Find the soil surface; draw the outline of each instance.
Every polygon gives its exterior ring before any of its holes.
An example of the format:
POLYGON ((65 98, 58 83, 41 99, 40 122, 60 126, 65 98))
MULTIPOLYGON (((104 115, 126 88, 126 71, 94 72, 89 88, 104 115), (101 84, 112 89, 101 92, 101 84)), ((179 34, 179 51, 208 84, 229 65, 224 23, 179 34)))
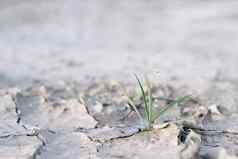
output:
POLYGON ((238 56, 238 31, 237 26, 238 2, 234 0, 227 1, 175 0, 125 0, 117 1, 103 0, 99 1, 95 0, 82 1, 72 0, 43 0, 39 1, 27 0, 1 0, 0 5, 0 131, 0 159, 77 159, 120 159, 137 159, 150 158, 171 159, 175 158, 184 159, 233 159, 238 158, 238 129, 237 124, 238 83, 237 64, 238 56), (179 96, 191 95, 192 99, 170 110, 156 121, 152 131, 142 131, 143 127, 135 112, 129 106, 125 91, 133 98, 139 111, 143 112, 143 102, 139 96, 134 73, 142 76, 147 73, 152 83, 153 97, 157 109, 163 108, 170 101, 158 101, 157 98, 163 97, 174 99, 179 96), (189 133, 185 133, 186 139, 182 142, 178 136, 188 128, 189 133))

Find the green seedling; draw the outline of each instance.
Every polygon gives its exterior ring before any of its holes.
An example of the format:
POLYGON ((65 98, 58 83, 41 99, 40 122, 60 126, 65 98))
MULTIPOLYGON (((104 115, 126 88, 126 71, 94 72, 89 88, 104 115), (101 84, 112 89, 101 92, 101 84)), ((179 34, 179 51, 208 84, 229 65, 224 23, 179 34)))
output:
POLYGON ((141 114, 133 103, 132 99, 129 100, 129 104, 135 111, 138 116, 143 122, 145 124, 146 130, 150 130, 156 119, 158 118, 165 113, 171 108, 175 106, 179 105, 183 102, 189 98, 189 96, 179 97, 174 100, 170 100, 170 103, 167 105, 162 109, 159 112, 155 111, 155 109, 153 105, 153 102, 151 89, 151 85, 147 77, 146 80, 145 85, 144 87, 141 81, 137 75, 135 75, 136 78, 139 85, 143 101, 144 105, 144 113, 142 116, 141 114))

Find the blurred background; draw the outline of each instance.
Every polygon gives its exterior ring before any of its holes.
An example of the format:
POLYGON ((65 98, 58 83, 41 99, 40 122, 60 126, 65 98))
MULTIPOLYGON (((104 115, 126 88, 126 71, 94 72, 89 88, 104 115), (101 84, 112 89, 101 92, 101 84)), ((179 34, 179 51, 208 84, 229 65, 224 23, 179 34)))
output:
POLYGON ((237 71, 238 65, 238 1, 226 0, 121 0, 115 1, 111 0, 0 0, 0 87, 24 85, 40 79, 53 81, 58 80, 66 80, 87 81, 92 78, 101 79, 134 80, 133 76, 127 76, 136 73, 159 73, 159 79, 166 81, 177 80, 197 87, 215 79, 231 80, 235 81, 238 77, 237 71))

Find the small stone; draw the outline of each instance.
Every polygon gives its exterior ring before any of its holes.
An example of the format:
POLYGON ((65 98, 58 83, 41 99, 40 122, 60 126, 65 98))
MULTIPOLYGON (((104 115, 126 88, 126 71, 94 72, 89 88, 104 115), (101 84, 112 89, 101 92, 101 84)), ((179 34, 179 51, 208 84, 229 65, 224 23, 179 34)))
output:
POLYGON ((217 105, 215 104, 211 105, 208 107, 208 109, 212 114, 218 115, 222 115, 222 114, 219 110, 217 105))
POLYGON ((169 123, 164 123, 160 124, 154 124, 153 127, 155 129, 163 129, 168 127, 169 125, 169 123))
POLYGON ((46 87, 42 86, 38 86, 40 87, 33 87, 31 90, 31 94, 35 96, 41 96, 45 98, 49 97, 48 96, 47 90, 46 87))
POLYGON ((93 107, 95 112, 98 113, 99 113, 103 110, 103 106, 102 103, 96 101, 96 103, 93 107))

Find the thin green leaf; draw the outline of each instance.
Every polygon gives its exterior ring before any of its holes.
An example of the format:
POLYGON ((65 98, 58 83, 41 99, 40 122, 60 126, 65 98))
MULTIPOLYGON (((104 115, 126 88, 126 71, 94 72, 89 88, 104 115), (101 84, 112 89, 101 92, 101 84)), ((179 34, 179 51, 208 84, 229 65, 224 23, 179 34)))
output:
POLYGON ((147 90, 148 92, 148 105, 149 109, 148 107, 149 115, 149 120, 151 123, 153 109, 152 96, 151 87, 151 83, 149 81, 147 76, 145 76, 147 89, 149 90, 147 90))
POLYGON ((175 100, 169 104, 157 114, 155 114, 152 120, 153 121, 155 121, 158 117, 162 115, 167 111, 174 106, 179 105, 183 102, 189 98, 191 97, 188 96, 183 96, 185 97, 180 97, 175 100))
POLYGON ((125 87, 123 87, 120 83, 120 86, 124 93, 127 98, 128 102, 128 105, 132 108, 130 109, 134 110, 141 121, 142 122, 144 122, 144 120, 141 114, 135 105, 133 101, 129 96, 125 87))
POLYGON ((141 82, 137 75, 135 73, 135 76, 137 80, 140 87, 141 92, 142 92, 143 99, 145 106, 145 114, 148 122, 150 122, 150 118, 149 115, 150 117, 149 113, 148 104, 145 92, 141 82))
POLYGON ((135 105, 132 100, 128 97, 128 102, 129 106, 131 106, 134 110, 139 118, 140 118, 141 122, 145 122, 144 121, 142 116, 135 105))

